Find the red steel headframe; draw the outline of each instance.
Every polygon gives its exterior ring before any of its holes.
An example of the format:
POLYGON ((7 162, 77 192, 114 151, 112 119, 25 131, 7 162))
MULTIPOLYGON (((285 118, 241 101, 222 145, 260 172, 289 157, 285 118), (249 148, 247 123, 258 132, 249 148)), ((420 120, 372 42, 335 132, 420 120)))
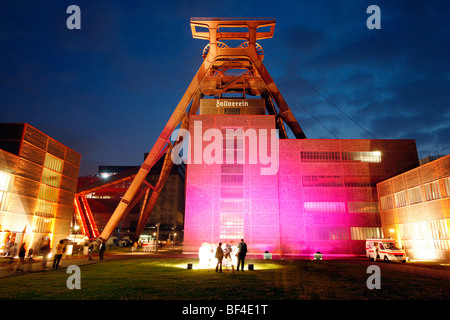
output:
MULTIPOLYGON (((172 145, 170 138, 174 130, 181 124, 181 128, 185 129, 189 128, 189 116, 197 113, 201 98, 205 95, 220 95, 225 92, 242 92, 243 94, 260 95, 266 99, 268 112, 276 115, 277 127, 284 133, 283 121, 289 126, 296 138, 301 139, 307 138, 301 128, 262 62, 263 55, 261 46, 255 42, 261 39, 267 39, 273 36, 275 20, 270 18, 191 18, 191 27, 193 38, 209 40, 209 44, 205 48, 203 56, 204 60, 155 143, 105 227, 100 234, 100 239, 107 240, 119 223, 139 200, 143 198, 138 224, 133 241, 137 240, 144 229, 150 215, 172 167, 171 153, 173 148, 179 140, 172 145), (160 176, 155 186, 150 186, 145 180, 151 169, 157 161, 165 152, 165 157, 160 176), (229 76, 225 73, 231 69, 243 69, 247 71, 243 74, 236 76, 229 76), (242 40, 246 41, 237 47, 229 47, 225 42, 230 40, 242 40), (274 101, 280 110, 276 111, 274 101)), ((285 133, 281 137, 286 138, 285 133)))

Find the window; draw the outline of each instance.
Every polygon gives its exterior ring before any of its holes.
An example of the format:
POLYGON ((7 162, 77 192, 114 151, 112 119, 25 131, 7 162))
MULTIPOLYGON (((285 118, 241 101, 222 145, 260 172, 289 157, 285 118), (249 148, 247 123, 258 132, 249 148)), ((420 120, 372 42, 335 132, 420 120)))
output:
POLYGON ((56 188, 51 187, 44 184, 41 184, 39 191, 38 198, 39 199, 55 202, 57 201, 58 193, 58 189, 56 188))
POLYGON ((63 168, 63 160, 60 159, 52 155, 47 153, 45 158, 44 167, 60 173, 62 172, 63 168))
POLYGON ((8 207, 9 197, 10 199, 10 193, 12 186, 13 175, 9 173, 2 171, 0 171, 0 210, 6 211, 8 207))
POLYGON ((409 205, 410 203, 410 205, 422 202, 422 196, 421 192, 420 187, 414 187, 416 188, 408 189, 409 205))
POLYGON ((350 228, 351 234, 351 240, 364 240, 372 238, 383 238, 383 232, 381 227, 352 227, 350 228))
POLYGON ((444 182, 446 190, 446 193, 447 197, 450 197, 450 177, 446 177, 445 179, 444 177, 444 182))
POLYGON ((347 240, 349 239, 348 228, 346 227, 317 227, 313 229, 312 230, 312 236, 314 240, 347 240))
POLYGON ((384 178, 380 176, 346 176, 345 178, 344 176, 345 186, 348 187, 370 187, 375 188, 377 183, 378 183, 384 180, 384 178))
POLYGON ((443 219, 442 220, 438 220, 401 224, 399 225, 399 229, 402 241, 407 249, 426 250, 450 250, 450 237, 447 225, 448 221, 443 219))
POLYGON ((304 175, 302 178, 303 187, 342 187, 342 180, 340 176, 316 176, 304 175))
POLYGON ((441 194, 440 190, 439 183, 440 182, 436 181, 426 184, 425 185, 426 198, 429 202, 429 200, 433 200, 441 198, 441 194))
POLYGON ((380 151, 371 151, 367 152, 343 152, 342 155, 342 161, 345 162, 363 162, 378 163, 382 162, 381 153, 380 151))
POLYGON ((222 128, 223 138, 223 150, 224 162, 221 166, 220 222, 220 239, 240 239, 244 237, 244 177, 243 172, 244 150, 244 139, 243 130, 238 128, 222 128))
POLYGON ((36 216, 34 216, 34 218, 32 226, 32 232, 37 233, 52 233, 53 225, 53 219, 49 218, 45 218, 36 216))
POLYGON ((381 197, 381 208, 382 210, 386 210, 393 209, 394 207, 393 199, 392 195, 388 195, 390 196, 381 197))
POLYGON ((54 218, 56 214, 56 207, 57 207, 56 203, 49 202, 42 200, 38 199, 35 210, 35 215, 45 217, 49 217, 54 218))
POLYGON ((324 152, 306 151, 302 151, 301 154, 301 161, 304 162, 341 162, 340 153, 338 152, 324 152))
POLYGON ((348 202, 348 212, 351 213, 379 213, 379 206, 378 202, 348 202))
POLYGON ((304 208, 305 212, 319 212, 323 213, 334 212, 346 212, 345 207, 345 202, 304 202, 304 208))
POLYGON ((394 193, 395 203, 395 207, 403 207, 407 205, 406 196, 406 191, 402 191, 395 194, 394 193))
POLYGON ((60 187, 61 175, 61 174, 50 170, 46 168, 44 168, 43 171, 41 183, 58 188, 60 187))

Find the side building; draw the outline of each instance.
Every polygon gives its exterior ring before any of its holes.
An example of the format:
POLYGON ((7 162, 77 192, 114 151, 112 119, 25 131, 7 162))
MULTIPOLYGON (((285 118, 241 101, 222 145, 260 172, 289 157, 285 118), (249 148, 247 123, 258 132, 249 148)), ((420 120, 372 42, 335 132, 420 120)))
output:
POLYGON ((427 260, 450 261, 450 154, 431 162, 426 163, 421 166, 382 182, 377 185, 379 201, 381 205, 381 220, 384 233, 397 240, 402 247, 404 247, 410 259, 427 260))
POLYGON ((44 240, 51 239, 53 243, 67 237, 69 234, 72 218, 74 196, 76 189, 81 155, 30 125, 26 124, 0 124, 0 247, 4 248, 6 241, 18 243, 25 241, 28 248, 38 249, 44 240))

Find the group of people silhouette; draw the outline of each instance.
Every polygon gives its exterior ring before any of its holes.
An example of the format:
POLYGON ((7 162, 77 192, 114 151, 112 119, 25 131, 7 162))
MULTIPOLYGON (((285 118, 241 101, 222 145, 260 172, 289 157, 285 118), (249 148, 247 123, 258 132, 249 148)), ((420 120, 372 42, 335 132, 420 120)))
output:
POLYGON ((237 259, 237 264, 236 271, 240 271, 238 270, 244 271, 244 267, 245 259, 247 251, 247 245, 244 241, 242 238, 241 241, 235 249, 229 244, 224 244, 224 245, 220 242, 217 247, 215 253, 215 257, 217 261, 215 272, 222 272, 222 268, 225 260, 225 265, 228 266, 231 264, 232 270, 234 273, 234 267, 233 258, 236 257, 237 259))

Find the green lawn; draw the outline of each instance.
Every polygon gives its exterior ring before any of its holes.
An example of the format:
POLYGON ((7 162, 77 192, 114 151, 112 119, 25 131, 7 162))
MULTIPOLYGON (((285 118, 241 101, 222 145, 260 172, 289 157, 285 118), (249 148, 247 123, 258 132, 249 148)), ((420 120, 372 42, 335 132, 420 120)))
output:
POLYGON ((213 269, 202 269, 186 270, 187 263, 197 263, 197 259, 175 258, 137 258, 120 260, 81 266, 81 289, 68 290, 66 281, 69 276, 64 268, 55 271, 39 272, 1 279, 0 284, 0 299, 29 300, 37 299, 52 300, 90 300, 109 299, 152 300, 255 299, 345 299, 357 300, 376 299, 449 299, 449 282, 442 279, 422 276, 400 271, 402 266, 385 270, 381 262, 381 290, 369 290, 366 285, 366 280, 370 275, 365 272, 369 263, 347 261, 273 260, 249 260, 245 263, 254 263, 255 271, 215 273, 213 269))

